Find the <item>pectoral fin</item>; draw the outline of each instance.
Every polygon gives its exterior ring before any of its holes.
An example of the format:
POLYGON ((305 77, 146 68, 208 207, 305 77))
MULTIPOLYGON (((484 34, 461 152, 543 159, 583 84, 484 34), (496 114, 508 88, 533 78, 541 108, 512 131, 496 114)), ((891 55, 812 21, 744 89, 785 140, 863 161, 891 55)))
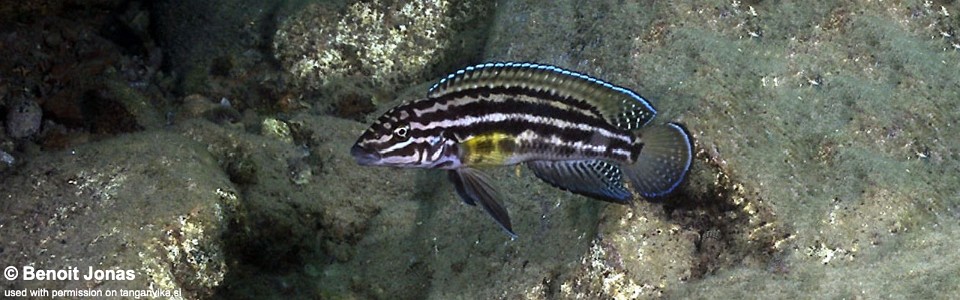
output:
POLYGON ((455 186, 459 195, 465 203, 473 205, 478 202, 491 217, 510 235, 515 238, 516 234, 513 232, 511 222, 507 211, 499 202, 500 195, 492 186, 488 177, 478 170, 470 168, 463 168, 449 171, 448 176, 455 186))
POLYGON ((448 173, 448 178, 453 184, 458 195, 465 204, 472 206, 476 205, 474 198, 467 193, 466 189, 462 180, 457 170, 449 170, 448 173))

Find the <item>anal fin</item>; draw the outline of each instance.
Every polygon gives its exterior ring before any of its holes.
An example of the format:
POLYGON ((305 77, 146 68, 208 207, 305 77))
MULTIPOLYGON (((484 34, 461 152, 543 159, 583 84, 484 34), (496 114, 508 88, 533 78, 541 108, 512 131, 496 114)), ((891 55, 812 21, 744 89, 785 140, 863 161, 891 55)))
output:
POLYGON ((622 185, 621 172, 619 166, 602 160, 574 160, 572 161, 532 161, 525 163, 538 178, 556 187, 575 193, 606 201, 623 204, 629 204, 633 195, 622 185))
POLYGON ((448 175, 450 180, 454 183, 458 193, 465 203, 473 205, 479 202, 484 209, 513 239, 517 236, 512 229, 512 225, 507 210, 499 203, 500 195, 498 191, 491 185, 488 177, 478 170, 471 168, 462 168, 449 171, 448 175))

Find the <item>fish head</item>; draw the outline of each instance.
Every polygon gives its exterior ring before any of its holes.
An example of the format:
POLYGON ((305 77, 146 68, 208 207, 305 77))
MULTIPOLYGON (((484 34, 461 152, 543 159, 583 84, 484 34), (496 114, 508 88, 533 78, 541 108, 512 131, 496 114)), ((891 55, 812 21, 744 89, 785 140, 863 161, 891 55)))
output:
POLYGON ((408 106, 400 106, 386 112, 381 116, 362 134, 351 148, 351 154, 359 165, 416 168, 452 168, 459 165, 459 161, 456 157, 457 147, 453 140, 445 137, 443 133, 423 130, 422 120, 417 120, 408 106))

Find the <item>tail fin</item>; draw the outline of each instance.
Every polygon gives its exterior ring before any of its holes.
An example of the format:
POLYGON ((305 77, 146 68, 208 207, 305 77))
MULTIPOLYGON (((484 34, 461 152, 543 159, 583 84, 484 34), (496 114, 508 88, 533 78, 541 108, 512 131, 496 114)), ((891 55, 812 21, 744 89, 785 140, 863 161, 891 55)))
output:
POLYGON ((651 198, 664 196, 675 190, 684 179, 689 169, 692 159, 692 145, 689 135, 682 126, 674 123, 670 123, 660 126, 655 125, 642 128, 639 132, 640 139, 644 144, 634 164, 621 166, 622 171, 629 179, 632 189, 645 198, 651 198))

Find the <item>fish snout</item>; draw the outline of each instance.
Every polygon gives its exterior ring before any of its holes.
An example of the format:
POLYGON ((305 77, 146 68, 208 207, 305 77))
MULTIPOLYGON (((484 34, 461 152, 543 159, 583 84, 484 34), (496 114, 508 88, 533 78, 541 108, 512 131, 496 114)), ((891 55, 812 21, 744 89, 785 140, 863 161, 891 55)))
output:
POLYGON ((350 152, 351 154, 359 165, 372 165, 380 161, 381 157, 379 153, 363 147, 358 143, 353 145, 350 152))

